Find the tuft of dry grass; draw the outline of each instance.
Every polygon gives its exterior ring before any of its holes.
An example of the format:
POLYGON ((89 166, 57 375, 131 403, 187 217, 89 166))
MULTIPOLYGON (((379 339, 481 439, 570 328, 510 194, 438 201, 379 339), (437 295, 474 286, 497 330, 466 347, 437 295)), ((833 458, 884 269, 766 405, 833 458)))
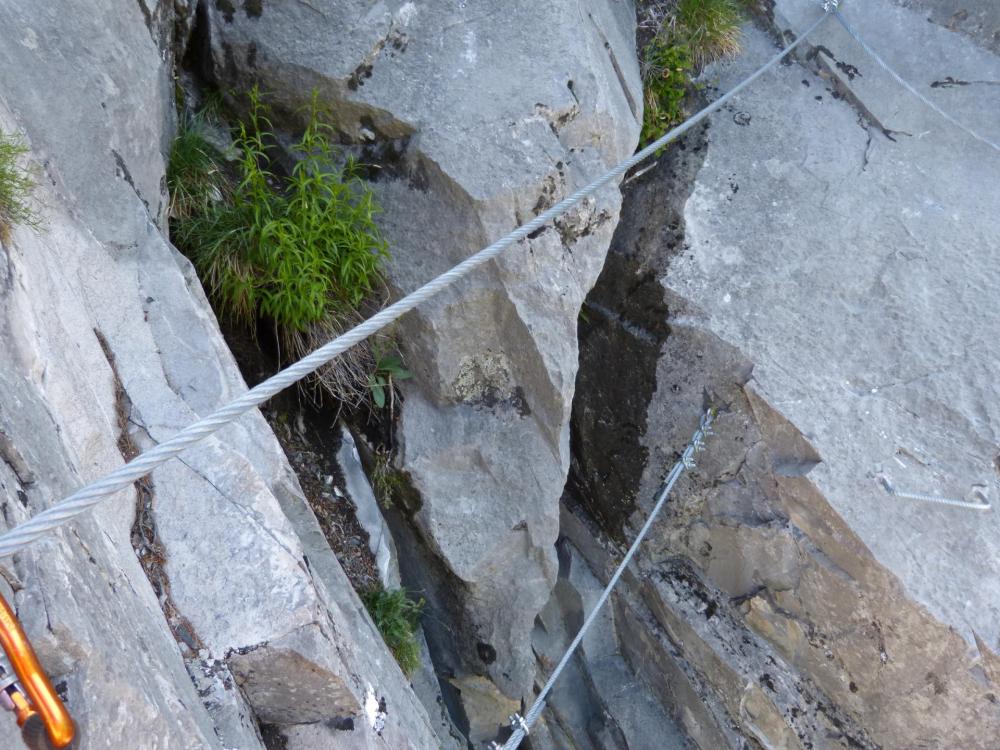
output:
MULTIPOLYGON (((369 382, 371 374, 376 370, 377 361, 373 346, 385 337, 375 336, 351 347, 315 372, 310 379, 313 385, 319 386, 324 392, 332 395, 348 408, 357 408, 370 399, 371 393, 369 382)), ((277 328, 279 345, 283 348, 282 358, 288 361, 296 361, 364 321, 363 313, 355 310, 345 310, 311 323, 305 330, 277 328)))
POLYGON ((690 49, 695 65, 699 68, 715 60, 734 57, 740 50, 742 8, 738 0, 678 0, 675 13, 675 25, 686 41, 690 49))

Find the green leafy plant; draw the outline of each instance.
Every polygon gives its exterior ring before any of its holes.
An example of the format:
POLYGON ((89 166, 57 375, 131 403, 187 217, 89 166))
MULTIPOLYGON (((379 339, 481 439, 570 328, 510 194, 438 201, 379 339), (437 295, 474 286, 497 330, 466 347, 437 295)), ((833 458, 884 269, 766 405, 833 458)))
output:
POLYGON ((670 44, 655 36, 644 49, 646 71, 644 89, 644 115, 640 140, 643 145, 653 142, 664 135, 684 118, 685 113, 683 103, 691 83, 692 59, 688 44, 670 44))
POLYGON ((375 370, 369 377, 368 383, 370 388, 374 405, 380 409, 385 407, 388 395, 391 413, 395 396, 395 382, 412 378, 412 373, 403 366, 402 360, 398 354, 383 354, 377 357, 375 370))
MULTIPOLYGON (((379 209, 354 160, 339 161, 325 111, 315 91, 305 112, 305 131, 287 150, 295 163, 287 174, 276 168, 277 151, 268 109, 256 87, 248 93, 248 115, 236 131, 234 175, 223 190, 214 180, 226 174, 218 152, 208 149, 204 140, 183 131, 174 146, 171 191, 179 197, 171 226, 176 243, 191 259, 220 311, 253 330, 259 318, 274 324, 283 350, 294 357, 301 356, 358 322, 360 306, 372 300, 382 288, 381 264, 388 258, 387 246, 373 220, 379 209)), ((318 373, 319 382, 343 402, 358 403, 368 392, 368 375, 376 366, 369 347, 355 347, 347 357, 341 357, 318 373)))
POLYGON ((20 225, 37 229, 40 225, 40 219, 32 204, 31 195, 36 183, 34 176, 29 168, 22 163, 29 150, 24 142, 18 136, 0 131, 0 240, 8 241, 13 227, 20 225))
POLYGON ((372 619, 382 635, 383 639, 392 652, 403 672, 409 677, 420 665, 420 647, 415 636, 425 603, 423 599, 415 600, 409 598, 406 591, 402 589, 389 590, 380 588, 362 594, 362 599, 372 619))
POLYGON ((641 56, 644 93, 644 114, 639 146, 645 146, 661 137, 685 118, 685 99, 693 87, 692 78, 697 70, 717 59, 738 53, 742 13, 740 0, 658 0, 648 4, 645 9, 647 17, 644 25, 650 38, 643 48, 641 56))

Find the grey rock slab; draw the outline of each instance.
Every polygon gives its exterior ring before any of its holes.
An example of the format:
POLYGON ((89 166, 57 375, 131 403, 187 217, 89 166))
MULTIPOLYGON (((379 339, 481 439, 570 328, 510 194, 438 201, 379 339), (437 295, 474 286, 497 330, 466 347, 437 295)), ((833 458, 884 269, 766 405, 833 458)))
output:
MULTIPOLYGON (((997 402, 993 375, 1000 360, 1000 319, 985 301, 1000 285, 996 259, 1000 226, 993 208, 1000 200, 1000 162, 989 149, 947 125, 894 84, 860 92, 865 105, 900 112, 893 124, 923 137, 896 136, 895 143, 859 125, 858 115, 846 102, 814 99, 822 87, 802 85, 803 70, 787 67, 767 76, 733 103, 753 118, 747 127, 724 115, 712 120, 708 154, 685 212, 689 250, 673 260, 666 287, 691 302, 692 314, 679 322, 704 327, 745 352, 754 361, 753 389, 802 433, 823 460, 807 476, 881 563, 898 576, 909 593, 971 641, 973 630, 995 645, 1000 642, 995 606, 999 597, 998 514, 937 507, 888 496, 876 477, 883 473, 898 487, 928 494, 963 497, 980 485, 990 499, 997 500, 997 402)), ((874 44, 893 53, 897 63, 915 77, 935 60, 954 57, 956 67, 974 61, 982 74, 1000 75, 1000 59, 913 14, 888 6, 897 25, 877 25, 855 18, 874 44), (926 43, 913 48, 909 31, 926 43)), ((814 40, 860 69, 865 80, 884 81, 884 75, 828 21, 814 40)), ((714 69, 723 90, 740 80, 771 45, 751 30, 741 61, 714 69)), ((961 111, 989 128, 998 122, 987 96, 961 111)), ((882 2, 864 4, 872 14, 882 2)))
MULTIPOLYGON (((925 14, 883 0, 869 3, 845 4, 840 13, 866 42, 897 74, 947 113, 995 143, 1000 141, 1000 127, 996 116, 1000 103, 996 72, 997 54, 984 49, 965 36, 927 21, 925 14)), ((932 141, 923 145, 936 152, 989 153, 989 147, 981 144, 974 146, 967 142, 968 136, 907 91, 871 58, 836 20, 830 18, 808 43, 825 48, 817 56, 877 123, 894 133, 897 140, 932 141)), ((801 30, 817 13, 815 7, 801 0, 784 0, 775 5, 775 22, 784 29, 801 30)), ((996 25, 1000 14, 994 6, 989 16, 996 25)), ((939 188, 947 189, 947 179, 939 188)))
MULTIPOLYGON (((656 422, 666 430, 644 438, 650 450, 674 444, 670 417, 700 409, 701 389, 723 392, 716 381, 743 384, 741 397, 730 396, 731 420, 755 424, 741 451, 705 458, 705 473, 735 484, 703 492, 693 479, 672 523, 688 523, 689 532, 663 534, 653 555, 686 554, 730 594, 747 595, 746 623, 778 649, 790 669, 807 678, 872 741, 887 747, 936 746, 989 747, 1000 721, 984 671, 998 647, 997 513, 947 508, 889 496, 882 484, 936 496, 997 499, 996 371, 1000 320, 986 301, 1000 288, 997 260, 1000 162, 992 150, 951 126, 893 81, 831 20, 806 43, 807 65, 783 65, 763 77, 711 120, 705 159, 684 210, 685 238, 664 276, 672 335, 661 370, 656 422), (753 364, 752 378, 726 374, 728 347, 753 364), (665 386, 680 379, 694 386, 668 398, 665 386)), ((997 79, 1000 60, 971 41, 897 5, 875 1, 843 9, 869 43, 935 102, 995 139, 998 106, 991 89, 931 87, 945 77, 997 79)), ((773 42, 748 26, 741 58, 706 72, 706 80, 726 91, 772 54, 773 42)), ((818 10, 806 3, 777 3, 776 25, 798 31, 818 10)), ((756 729, 773 738, 786 732, 773 717, 756 729)), ((697 660, 699 638, 683 638, 690 659, 697 660)), ((652 488, 660 465, 648 467, 644 485, 652 488)), ((659 611, 664 622, 677 615, 677 602, 659 611)), ((799 739, 814 738, 818 729, 799 726, 799 739)))
POLYGON ((931 22, 966 35, 982 46, 996 53, 1000 53, 1000 17, 996 12, 995 4, 990 0, 894 0, 900 5, 921 13, 931 22))
POLYGON ((0 25, 5 35, 0 55, 0 69, 14 73, 4 78, 4 96, 22 121, 30 125, 33 146, 60 167, 51 176, 62 199, 71 208, 91 207, 104 219, 90 228, 99 240, 128 247, 151 215, 161 226, 165 224, 167 201, 163 172, 170 141, 170 124, 175 118, 170 70, 165 52, 158 47, 159 36, 148 27, 142 11, 147 3, 129 3, 118 13, 110 13, 103 4, 87 0, 74 0, 54 8, 5 0, 0 5, 0 25), (73 113, 68 117, 54 116, 61 112, 73 113), (136 196, 143 204, 136 208, 136 196))
POLYGON ((360 457, 353 436, 343 424, 340 428, 341 436, 341 445, 337 455, 337 461, 343 472, 347 493, 354 504, 358 520, 369 536, 369 546, 374 557, 381 582, 386 588, 399 588, 400 584, 399 563, 392 537, 379 507, 378 502, 362 466, 360 457))
MULTIPOLYGON (((156 24, 147 25, 140 2, 111 12, 99 4, 76 2, 57 9, 0 2, 0 66, 8 75, 0 102, 3 130, 24 132, 39 170, 42 231, 17 229, 2 250, 3 434, 10 459, 2 464, 8 526, 121 464, 126 441, 149 448, 247 389, 189 262, 169 245, 157 225, 165 208, 163 155, 169 143, 173 110, 167 54, 156 44, 156 24)), ((393 718, 429 745, 433 736, 427 720, 355 596, 345 614, 308 569, 302 540, 319 527, 297 528, 288 516, 307 504, 280 447, 261 415, 255 411, 154 472, 139 496, 129 488, 20 557, 13 564, 22 586, 15 600, 47 666, 67 687, 70 707, 80 726, 83 748, 218 748, 221 734, 249 749, 260 745, 235 694, 224 709, 210 691, 203 706, 184 664, 194 670, 204 661, 225 661, 257 717, 293 723, 363 713, 369 689, 390 697, 393 718), (138 506, 145 529, 132 531, 138 506), (133 540, 149 566, 140 568, 133 540)), ((351 590, 340 569, 339 587, 351 590)))
MULTIPOLYGON (((393 254, 389 275, 397 292, 408 292, 564 197, 631 152, 638 137, 641 93, 634 47, 634 10, 631 3, 564 1, 485 8, 471 4, 393 2, 376 4, 327 2, 264 4, 258 9, 209 6, 214 73, 227 85, 246 88, 255 80, 277 93, 279 107, 291 112, 315 87, 333 107, 333 124, 344 140, 396 154, 375 184, 393 254)), ((399 338, 415 378, 405 385, 400 434, 402 465, 423 499, 415 520, 428 544, 460 581, 461 631, 448 645, 469 672, 486 671, 508 695, 520 698, 530 690, 534 664, 528 646, 534 616, 542 607, 554 582, 558 503, 568 467, 568 422, 577 366, 576 321, 581 302, 599 273, 621 201, 613 186, 407 318, 400 325, 399 338), (484 665, 475 652, 480 641, 497 651, 496 661, 484 665)))
MULTIPOLYGON (((130 542, 137 497, 130 487, 70 526, 0 565, 18 583, 16 596, 8 596, 54 683, 64 685, 67 705, 77 724, 82 748, 219 748, 213 725, 192 685, 176 643, 130 542)), ((0 369, 0 429, 17 458, 0 460, 0 504, 6 529, 64 497, 86 481, 120 466, 114 374, 94 333, 92 315, 70 261, 78 255, 95 264, 106 259, 104 247, 59 204, 59 196, 45 185, 35 193, 43 207, 44 233, 15 228, 10 243, 0 247, 0 315, 0 343, 3 365, 0 369)), ((17 125, 4 103, 0 103, 0 127, 9 132, 17 125)), ((5 713, 0 719, 5 739, 14 719, 5 713)))

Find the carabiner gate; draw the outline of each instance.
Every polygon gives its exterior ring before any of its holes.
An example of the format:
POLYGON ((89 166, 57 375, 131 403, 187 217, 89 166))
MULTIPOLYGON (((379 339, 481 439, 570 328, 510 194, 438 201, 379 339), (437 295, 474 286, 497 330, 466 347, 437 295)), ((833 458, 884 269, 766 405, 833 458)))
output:
POLYGON ((0 642, 7 659, 7 664, 0 660, 0 705, 14 712, 25 743, 30 750, 63 750, 72 744, 75 734, 75 726, 65 707, 53 688, 19 622, 4 597, 0 593, 0 642))

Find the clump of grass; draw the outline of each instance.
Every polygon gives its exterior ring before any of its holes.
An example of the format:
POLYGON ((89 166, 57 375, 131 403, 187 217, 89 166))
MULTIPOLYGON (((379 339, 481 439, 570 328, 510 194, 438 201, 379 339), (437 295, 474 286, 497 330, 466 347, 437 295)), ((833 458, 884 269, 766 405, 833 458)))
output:
POLYGON ((650 3, 645 8, 646 19, 643 24, 650 38, 643 48, 641 56, 644 93, 644 114, 640 142, 641 148, 661 137, 687 117, 684 102, 693 85, 692 76, 703 66, 717 59, 734 56, 739 50, 740 26, 742 15, 740 0, 664 0, 650 3))
POLYGON ((378 628, 386 644, 392 652, 403 672, 409 677, 420 665, 420 648, 415 635, 418 628, 424 604, 424 599, 414 600, 408 597, 404 589, 376 589, 362 594, 362 599, 372 619, 378 628))
POLYGON ((177 222, 183 222, 195 216, 204 215, 211 211, 214 205, 228 198, 231 193, 231 185, 222 170, 223 156, 202 134, 197 118, 184 122, 173 144, 167 167, 167 182, 170 194, 170 218, 177 222))
POLYGON ((694 63, 699 68, 717 59, 736 56, 740 48, 740 25, 742 18, 742 9, 739 0, 678 0, 676 12, 676 28, 684 37, 690 49, 694 63))
MULTIPOLYGON (((229 179, 221 155, 192 128, 185 129, 176 140, 171 159, 170 187, 174 203, 172 229, 175 242, 190 257, 219 311, 253 330, 260 318, 274 325, 283 351, 296 359, 359 321, 359 308, 382 288, 381 264, 388 258, 387 247, 373 219, 379 210, 372 193, 352 159, 342 165, 331 142, 332 130, 325 122, 327 115, 314 92, 305 114, 306 128, 300 139, 288 148, 295 163, 289 174, 274 168, 276 151, 268 109, 256 87, 249 92, 249 115, 239 126, 234 145, 237 158, 229 179)), ((369 347, 353 348, 349 357, 341 357, 318 373, 319 382, 338 399, 356 405, 369 394, 368 377, 375 364, 369 347)))
POLYGON ((33 206, 31 195, 36 183, 31 171, 23 162, 29 150, 23 140, 17 136, 0 131, 0 240, 9 241, 11 230, 16 226, 39 227, 40 219, 33 206))
POLYGON ((375 451, 371 469, 370 477, 372 488, 377 500, 384 509, 393 507, 397 494, 405 487, 402 473, 395 469, 392 464, 392 454, 387 450, 383 448, 375 451))

